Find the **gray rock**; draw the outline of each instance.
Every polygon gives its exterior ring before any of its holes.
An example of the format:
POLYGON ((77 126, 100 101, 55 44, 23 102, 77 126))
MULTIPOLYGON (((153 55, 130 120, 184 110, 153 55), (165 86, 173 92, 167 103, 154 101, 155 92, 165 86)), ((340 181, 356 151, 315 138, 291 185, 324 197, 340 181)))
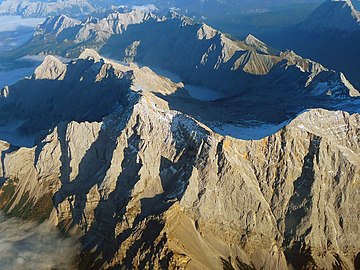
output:
MULTIPOLYGON (((110 76, 111 80, 128 82, 128 76, 113 77, 119 71, 132 74, 130 87, 121 98, 118 105, 100 121, 83 122, 67 121, 59 123, 33 148, 9 149, 5 143, 2 152, 3 173, 6 180, 0 190, 0 205, 6 212, 36 219, 38 210, 45 207, 52 224, 81 237, 84 248, 82 267, 107 270, 113 267, 175 269, 219 269, 223 267, 242 269, 246 267, 257 269, 313 269, 354 268, 360 249, 359 243, 360 115, 339 111, 315 109, 302 113, 275 134, 259 140, 242 140, 221 136, 202 123, 183 113, 171 109, 164 96, 173 94, 180 86, 148 69, 121 65, 99 57, 95 52, 87 50, 78 61, 67 65, 64 81, 74 65, 78 71, 82 65, 87 64, 82 74, 91 73, 90 78, 101 81, 110 76)), ((52 66, 57 62, 48 57, 46 63, 52 66)), ((58 80, 59 76, 45 75, 50 80, 58 80)), ((9 88, 9 98, 16 91, 9 88)), ((58 71, 64 65, 58 62, 58 71)))

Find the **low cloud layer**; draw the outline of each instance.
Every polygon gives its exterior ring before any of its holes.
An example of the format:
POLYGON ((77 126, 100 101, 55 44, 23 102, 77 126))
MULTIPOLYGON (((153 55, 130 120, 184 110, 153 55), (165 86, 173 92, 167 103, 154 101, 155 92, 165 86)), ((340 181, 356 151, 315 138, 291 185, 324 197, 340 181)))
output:
POLYGON ((1 16, 0 32, 11 31, 15 31, 20 28, 23 27, 29 27, 33 28, 44 21, 44 19, 40 18, 23 18, 19 16, 1 16))
POLYGON ((46 270, 54 269, 61 270, 69 270, 73 269, 74 256, 78 253, 80 246, 76 240, 62 237, 57 231, 46 224, 40 224, 40 225, 14 218, 8 219, 0 214, 0 270, 31 270, 29 269, 46 270))
POLYGON ((155 5, 151 4, 146 5, 138 6, 133 6, 132 9, 136 9, 141 11, 144 12, 153 12, 158 10, 158 9, 155 5))

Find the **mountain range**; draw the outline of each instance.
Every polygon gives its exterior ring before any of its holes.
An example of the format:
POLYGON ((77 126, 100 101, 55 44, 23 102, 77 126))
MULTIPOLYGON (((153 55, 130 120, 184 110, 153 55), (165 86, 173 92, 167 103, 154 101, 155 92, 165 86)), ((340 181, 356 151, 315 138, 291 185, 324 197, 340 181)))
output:
POLYGON ((291 48, 300 54, 320 62, 330 68, 344 72, 350 80, 356 87, 360 87, 360 75, 359 70, 360 56, 359 52, 360 40, 360 13, 356 9, 350 0, 328 0, 317 8, 306 20, 295 26, 282 31, 275 35, 266 39, 270 43, 280 48, 291 48))
POLYGON ((96 9, 89 1, 85 0, 80 0, 50 1, 12 0, 4 0, 0 5, 0 15, 19 15, 25 17, 44 17, 61 13, 65 13, 70 14, 73 16, 80 16, 88 14, 96 11, 96 9))
MULTIPOLYGON (((360 269, 360 184, 360 94, 343 73, 301 56, 290 50, 278 50, 250 34, 241 41, 174 11, 165 15, 138 8, 114 7, 81 19, 62 14, 50 16, 36 28, 30 40, 19 47, 2 53, 0 61, 13 61, 28 55, 45 56, 32 75, 0 89, 0 129, 31 142, 26 144, 12 136, 0 137, 0 210, 6 215, 49 224, 62 232, 79 240, 82 250, 65 261, 73 261, 75 269, 360 269)), ((350 2, 338 1, 333 5, 345 9, 350 2)))
POLYGON ((257 9, 261 9, 296 3, 320 3, 321 0, 261 0, 252 1, 248 0, 229 0, 225 1, 215 0, 209 0, 205 1, 201 0, 192 1, 176 0, 171 1, 157 0, 146 1, 142 0, 124 0, 120 1, 110 0, 59 0, 52 1, 44 0, 28 0, 24 1, 16 0, 5 0, 0 3, 0 15, 19 15, 27 17, 45 17, 51 15, 57 15, 64 13, 69 16, 82 17, 91 13, 105 10, 113 5, 118 6, 126 5, 130 8, 134 6, 154 6, 159 10, 168 10, 171 8, 176 8, 181 10, 186 13, 200 15, 215 15, 220 13, 243 13, 257 9))
MULTIPOLYGON (((320 64, 301 57, 290 51, 281 52, 268 46, 250 34, 244 41, 235 40, 203 23, 197 23, 174 12, 165 17, 138 10, 134 10, 125 13, 113 12, 102 18, 92 18, 81 21, 62 15, 48 18, 43 24, 39 25, 30 41, 9 54, 19 57, 30 54, 53 54, 68 57, 77 57, 83 48, 93 48, 123 63, 138 63, 152 68, 165 75, 170 72, 178 76, 190 93, 202 92, 200 99, 210 100, 215 99, 210 95, 214 93, 218 101, 214 100, 211 107, 205 107, 198 112, 195 106, 185 104, 180 106, 174 101, 174 109, 196 116, 202 121, 206 121, 208 125, 216 127, 228 124, 239 126, 248 126, 252 123, 273 124, 277 125, 292 118, 305 109, 321 107, 341 109, 345 106, 350 113, 358 110, 354 97, 360 94, 349 82, 343 74, 329 70, 320 64), (234 108, 230 117, 225 108, 230 106, 234 108), (215 107, 224 113, 213 113, 215 107), (262 104, 262 111, 257 108, 258 103, 262 104), (275 100, 279 101, 276 107, 273 106, 275 100), (200 86, 201 90, 195 88, 200 86)), ((174 98, 168 96, 168 101, 174 98)))
POLYGON ((49 219, 52 224, 80 238, 83 248, 78 267, 88 269, 138 268, 185 269, 289 269, 289 264, 298 269, 319 267, 327 269, 359 267, 359 241, 356 233, 359 229, 358 181, 360 172, 359 149, 359 114, 319 109, 306 110, 298 115, 276 133, 258 140, 242 140, 220 135, 190 115, 171 109, 176 101, 181 108, 184 104, 217 107, 208 102, 197 103, 185 92, 180 90, 185 86, 158 75, 146 67, 123 65, 99 56, 95 51, 86 49, 78 59, 65 64, 55 57, 47 56, 32 76, 2 90, 0 102, 2 119, 22 119, 25 123, 20 132, 42 129, 31 148, 14 146, 4 141, 0 143, 2 154, 0 171, 3 177, 0 193, 0 207, 8 214, 36 220, 49 219), (168 102, 168 96, 177 97, 168 102))
POLYGON ((107 14, 102 18, 96 18, 92 17, 81 21, 62 15, 50 17, 42 24, 38 26, 31 40, 20 47, 8 53, 8 57, 19 57, 30 54, 54 54, 69 58, 78 56, 84 48, 92 48, 110 57, 126 63, 133 62, 178 74, 184 82, 188 84, 211 88, 227 96, 232 95, 244 94, 245 89, 259 88, 259 85, 266 84, 268 88, 279 88, 282 84, 271 78, 275 75, 284 77, 282 83, 286 88, 293 84, 293 88, 300 87, 310 89, 323 76, 329 81, 335 81, 340 79, 340 74, 329 70, 317 63, 301 57, 290 51, 281 52, 270 47, 250 34, 244 41, 234 39, 222 33, 203 23, 197 23, 189 18, 173 12, 166 16, 158 16, 152 13, 135 9, 121 13, 117 11, 107 14), (291 73, 297 73, 298 81, 294 81, 291 77, 291 73))

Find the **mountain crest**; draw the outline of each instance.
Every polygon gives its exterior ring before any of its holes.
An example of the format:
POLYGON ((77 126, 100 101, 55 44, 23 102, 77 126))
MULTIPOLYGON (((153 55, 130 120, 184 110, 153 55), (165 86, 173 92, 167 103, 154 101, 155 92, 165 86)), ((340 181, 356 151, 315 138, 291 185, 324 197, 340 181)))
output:
POLYGON ((203 23, 197 33, 199 41, 204 39, 208 40, 214 38, 219 32, 214 29, 211 27, 204 23, 203 23))
POLYGON ((50 55, 45 57, 45 58, 39 67, 38 66, 34 72, 33 77, 35 79, 45 80, 43 79, 52 80, 63 80, 66 73, 67 68, 66 64, 63 63, 56 57, 50 55))
POLYGON ((55 34, 56 37, 66 29, 81 25, 81 21, 71 18, 63 14, 59 14, 61 15, 53 16, 49 16, 42 24, 38 25, 34 33, 34 36, 38 36, 44 34, 55 34))
POLYGON ((254 36, 250 34, 249 34, 244 41, 245 43, 251 47, 255 48, 257 51, 262 52, 266 54, 270 54, 269 48, 268 45, 263 42, 254 36))
POLYGON ((94 60, 95 62, 99 62, 101 58, 101 57, 95 50, 91 49, 87 49, 89 48, 86 49, 80 54, 79 59, 88 60, 94 60))
POLYGON ((317 8, 314 12, 311 13, 305 21, 300 24, 300 30, 305 31, 312 31, 316 32, 327 31, 336 31, 346 33, 356 31, 360 31, 360 14, 354 7, 350 0, 328 0, 317 8))

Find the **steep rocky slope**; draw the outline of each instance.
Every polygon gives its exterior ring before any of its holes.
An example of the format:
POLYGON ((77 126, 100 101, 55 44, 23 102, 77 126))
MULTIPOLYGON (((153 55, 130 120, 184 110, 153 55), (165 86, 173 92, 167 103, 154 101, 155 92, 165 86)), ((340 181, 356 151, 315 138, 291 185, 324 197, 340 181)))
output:
MULTIPOLYGON (((16 147, 1 141, 1 172, 0 207, 7 213, 37 220, 50 219, 54 225, 80 237, 83 247, 80 268, 87 269, 243 269, 351 269, 359 267, 359 242, 360 116, 342 111, 310 110, 301 114, 278 132, 262 139, 245 141, 219 135, 193 117, 171 109, 166 97, 180 91, 183 86, 157 75, 147 68, 121 65, 102 58, 93 51, 87 50, 82 54, 81 59, 66 65, 49 56, 32 77, 2 91, 3 99, 16 99, 18 105, 26 107, 27 101, 24 94, 17 94, 27 90, 27 95, 48 96, 51 91, 73 92, 80 97, 79 87, 40 88, 20 88, 29 81, 66 83, 67 76, 87 85, 85 99, 72 104, 70 95, 53 101, 54 108, 68 104, 66 111, 78 112, 56 120, 55 124, 33 148, 16 147), (87 116, 95 112, 96 118, 75 119, 86 112, 87 116), (105 83, 110 86, 106 91, 91 87, 99 83, 104 88, 105 83), (109 110, 97 107, 103 100, 109 110), (96 104, 84 106, 95 99, 96 104)), ((34 114, 24 111, 23 120, 34 114)), ((49 125, 54 120, 45 120, 49 125)), ((1 99, 0 108, 4 106, 1 99)))
POLYGON ((302 31, 313 31, 317 32, 332 31, 337 31, 341 32, 350 33, 355 31, 359 31, 360 23, 360 14, 355 8, 350 0, 328 0, 320 6, 303 22, 299 26, 302 31))
POLYGON ((254 137, 259 138, 275 132, 298 114, 307 109, 320 107, 328 109, 345 110, 351 113, 359 111, 358 91, 351 86, 343 75, 328 71, 318 64, 306 61, 293 53, 283 53, 290 60, 281 68, 288 71, 284 74, 280 70, 270 76, 258 76, 244 94, 208 101, 195 99, 191 96, 205 90, 190 87, 181 82, 177 83, 156 74, 147 67, 141 68, 134 64, 121 64, 101 57, 93 50, 87 49, 80 55, 80 59, 64 63, 54 56, 47 56, 43 62, 35 71, 32 77, 26 78, 12 85, 0 90, 0 127, 16 123, 14 133, 20 136, 32 136, 39 139, 60 121, 100 121, 118 106, 123 104, 128 89, 139 90, 158 88, 156 95, 167 101, 170 108, 192 116, 196 119, 224 135, 229 135, 239 138, 248 138, 240 132, 232 132, 239 127, 249 130, 256 129, 260 125, 276 125, 262 135, 254 137), (292 81, 284 92, 283 82, 292 81), (304 71, 312 69, 312 73, 304 71))
POLYGON ((318 61, 330 68, 344 72, 349 79, 356 87, 360 87, 359 74, 360 67, 359 65, 360 61, 358 49, 360 45, 360 13, 355 8, 350 0, 328 0, 317 8, 309 17, 299 24, 283 31, 268 38, 267 41, 279 48, 291 48, 302 55, 318 61))
MULTIPOLYGON (((261 85, 265 85, 271 92, 277 89, 285 93, 288 89, 305 90, 315 88, 319 82, 332 81, 336 84, 343 85, 342 74, 327 69, 318 63, 302 58, 291 51, 281 52, 271 48, 253 36, 249 36, 243 41, 232 40, 227 36, 205 24, 197 23, 188 18, 172 12, 166 17, 161 17, 137 9, 123 13, 116 12, 108 14, 103 18, 89 18, 82 22, 63 16, 51 17, 38 27, 32 39, 26 44, 10 53, 13 57, 29 54, 55 54, 70 57, 77 57, 84 48, 93 48, 115 59, 125 62, 135 62, 148 66, 170 71, 180 76, 185 83, 213 89, 225 96, 229 96, 245 94, 251 89, 259 90, 261 85)), ((343 95, 344 93, 334 90, 332 95, 343 95)), ((357 95, 356 89, 350 95, 357 95)))

